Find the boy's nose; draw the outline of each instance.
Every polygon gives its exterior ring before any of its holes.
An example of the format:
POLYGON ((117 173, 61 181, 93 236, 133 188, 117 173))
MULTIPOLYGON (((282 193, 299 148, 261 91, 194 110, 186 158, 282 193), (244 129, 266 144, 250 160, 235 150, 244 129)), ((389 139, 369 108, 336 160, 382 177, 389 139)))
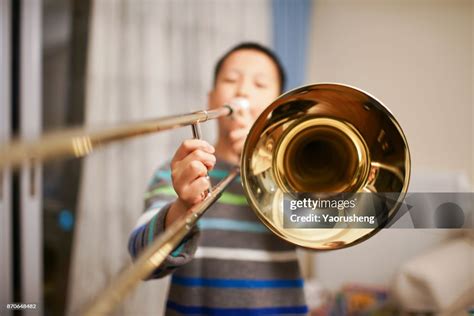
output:
POLYGON ((244 78, 239 84, 237 88, 236 95, 236 97, 239 97, 248 98, 250 93, 250 84, 249 80, 245 80, 244 78))

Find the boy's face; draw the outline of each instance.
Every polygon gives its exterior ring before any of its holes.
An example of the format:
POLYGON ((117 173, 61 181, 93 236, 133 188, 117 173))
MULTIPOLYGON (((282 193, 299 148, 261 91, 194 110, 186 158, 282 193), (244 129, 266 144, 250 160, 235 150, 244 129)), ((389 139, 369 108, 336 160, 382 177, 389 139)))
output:
MULTIPOLYGON (((215 86, 208 96, 209 108, 214 109, 229 103, 233 99, 238 97, 247 99, 250 106, 247 113, 253 123, 263 110, 274 100, 280 95, 280 88, 279 77, 277 67, 269 57, 263 53, 256 50, 248 49, 243 49, 231 53, 225 60, 217 76, 215 86)), ((237 121, 227 117, 219 118, 219 131, 221 137, 238 128, 237 121)))

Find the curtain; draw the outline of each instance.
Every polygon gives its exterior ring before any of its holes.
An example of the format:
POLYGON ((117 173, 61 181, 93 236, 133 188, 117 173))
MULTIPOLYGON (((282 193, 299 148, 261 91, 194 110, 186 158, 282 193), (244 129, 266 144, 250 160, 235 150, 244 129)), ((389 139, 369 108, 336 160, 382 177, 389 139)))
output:
MULTIPOLYGON (((93 4, 87 71, 86 96, 86 125, 93 127, 180 113, 204 108, 206 104, 206 94, 212 83, 213 66, 219 56, 232 46, 243 40, 252 40, 269 45, 271 29, 268 0, 212 1, 180 0, 95 0, 93 4)), ((131 262, 127 250, 128 236, 143 209, 143 193, 154 169, 169 159, 181 141, 192 135, 189 127, 109 146, 94 153, 85 159, 81 182, 68 293, 68 314, 76 314, 127 265, 131 262)), ((167 279, 144 282, 115 310, 114 315, 161 315, 167 288, 167 279)), ((214 140, 214 123, 205 123, 203 136, 210 141, 214 140)))
POLYGON ((306 84, 307 54, 309 43, 309 38, 313 0, 272 0, 272 24, 273 34, 272 38, 274 48, 287 72, 287 81, 286 90, 290 90, 299 86, 306 84))

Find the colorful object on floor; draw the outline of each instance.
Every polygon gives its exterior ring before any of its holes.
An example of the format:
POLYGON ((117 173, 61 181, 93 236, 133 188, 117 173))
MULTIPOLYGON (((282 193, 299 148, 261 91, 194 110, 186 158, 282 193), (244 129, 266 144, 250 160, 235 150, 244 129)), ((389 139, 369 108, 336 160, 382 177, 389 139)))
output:
POLYGON ((329 315, 333 316, 340 315, 385 315, 385 313, 390 311, 387 309, 388 297, 388 293, 385 289, 373 287, 354 285, 350 285, 344 287, 336 296, 329 315))

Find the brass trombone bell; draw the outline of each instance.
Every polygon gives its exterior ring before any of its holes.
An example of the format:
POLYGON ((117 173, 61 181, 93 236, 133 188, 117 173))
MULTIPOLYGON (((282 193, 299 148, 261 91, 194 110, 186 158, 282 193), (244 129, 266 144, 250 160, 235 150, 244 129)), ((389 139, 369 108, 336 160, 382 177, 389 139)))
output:
POLYGON ((317 228, 284 228, 284 201, 285 196, 295 199, 329 197, 342 193, 358 193, 365 192, 369 194, 390 193, 391 199, 396 201, 387 211, 386 220, 392 219, 400 206, 408 186, 410 174, 410 155, 406 139, 400 126, 388 109, 372 96, 358 89, 346 85, 336 84, 315 84, 293 90, 281 96, 265 109, 251 129, 243 150, 241 165, 241 177, 249 203, 258 216, 275 234, 292 243, 308 248, 320 250, 343 248, 365 240, 380 230, 385 223, 379 223, 378 227, 365 228, 335 227, 331 229, 317 228))

